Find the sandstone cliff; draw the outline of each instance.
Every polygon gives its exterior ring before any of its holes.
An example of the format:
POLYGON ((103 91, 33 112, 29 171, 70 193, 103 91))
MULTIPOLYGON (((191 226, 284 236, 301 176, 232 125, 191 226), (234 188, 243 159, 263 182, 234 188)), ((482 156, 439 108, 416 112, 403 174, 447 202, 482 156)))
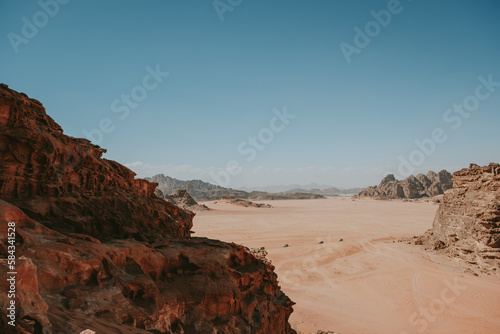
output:
POLYGON ((448 172, 443 170, 436 174, 435 172, 431 171, 426 174, 418 174, 416 177, 412 175, 404 180, 397 180, 393 174, 390 174, 385 177, 378 186, 372 186, 359 193, 356 197, 370 197, 380 199, 411 199, 436 196, 442 194, 453 186, 452 179, 452 175, 448 172))
POLYGON ((500 262, 500 164, 493 164, 483 167, 473 164, 467 169, 463 169, 454 173, 453 182, 453 189, 446 192, 438 210, 433 224, 433 228, 428 235, 436 249, 445 249, 448 253, 460 257, 473 264, 477 264, 481 267, 490 268, 499 268, 500 262))
POLYGON ((65 233, 83 233, 100 239, 115 238, 133 238, 143 241, 151 241, 160 240, 166 236, 181 239, 189 237, 194 215, 158 198, 154 195, 156 184, 140 179, 134 179, 135 173, 114 161, 100 158, 106 151, 84 139, 65 136, 60 126, 47 115, 41 103, 26 96, 9 89, 3 84, 0 88, 0 189, 1 198, 19 207, 31 217, 49 227, 65 233))
MULTIPOLYGON (((7 222, 16 222, 17 291, 16 302, 17 333, 77 332, 95 326, 123 333, 138 333, 146 330, 157 333, 293 333, 288 322, 293 303, 279 288, 273 266, 258 259, 241 246, 203 238, 190 238, 190 231, 194 214, 155 196, 156 184, 134 178, 135 174, 124 166, 101 157, 104 150, 86 140, 65 136, 61 128, 47 115, 41 103, 0 84, 0 271, 7 273, 7 222)), ((10 331, 5 312, 9 300, 4 292, 0 297, 0 332, 10 331)), ((0 288, 6 292, 6 280, 1 278, 0 288)))

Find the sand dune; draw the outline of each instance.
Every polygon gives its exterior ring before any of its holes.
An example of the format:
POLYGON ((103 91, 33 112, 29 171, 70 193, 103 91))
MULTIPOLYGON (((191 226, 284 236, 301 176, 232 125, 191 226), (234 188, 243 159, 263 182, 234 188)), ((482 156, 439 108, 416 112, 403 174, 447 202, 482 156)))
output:
POLYGON ((481 274, 474 276, 450 258, 425 251, 420 247, 397 241, 401 239, 421 234, 431 227, 437 205, 425 202, 380 201, 367 199, 353 201, 347 198, 330 198, 326 200, 296 200, 264 202, 274 206, 268 210, 240 207, 224 203, 204 203, 216 210, 199 213, 195 218, 194 224, 197 235, 232 241, 251 247, 265 247, 269 253, 268 257, 276 267, 282 288, 296 304, 290 322, 301 333, 314 333, 318 330, 334 330, 343 334, 364 333, 437 333, 468 333, 496 334, 500 332, 500 280, 497 276, 481 274), (282 244, 290 244, 286 249, 282 244))

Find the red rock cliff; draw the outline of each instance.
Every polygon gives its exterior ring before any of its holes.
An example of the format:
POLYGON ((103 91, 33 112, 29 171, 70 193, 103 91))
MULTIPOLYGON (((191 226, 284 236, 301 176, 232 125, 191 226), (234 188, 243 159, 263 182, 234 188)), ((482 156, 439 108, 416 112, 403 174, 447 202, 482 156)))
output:
POLYGON ((65 136, 60 126, 47 115, 41 103, 26 96, 9 89, 4 84, 0 89, 0 188, 1 198, 19 207, 29 215, 48 227, 64 233, 83 233, 100 239, 113 238, 133 238, 137 240, 150 241, 160 240, 168 236, 180 239, 189 238, 194 214, 157 198, 154 193, 157 184, 140 179, 134 179, 135 173, 116 162, 101 158, 105 150, 84 139, 65 136))
MULTIPOLYGON (((156 184, 134 179, 135 174, 118 163, 101 158, 103 150, 85 140, 65 136, 59 126, 48 116, 40 103, 0 85, 0 270, 7 273, 7 222, 16 222, 17 291, 16 302, 17 333, 77 333, 89 327, 99 333, 294 333, 288 322, 293 303, 280 289, 272 265, 259 260, 241 246, 203 238, 190 238, 193 214, 154 196, 156 184)), ((4 292, 0 297, 0 333, 14 330, 7 323, 5 311, 9 300, 4 292)), ((6 280, 2 277, 0 284, 2 291, 7 291, 6 280)))

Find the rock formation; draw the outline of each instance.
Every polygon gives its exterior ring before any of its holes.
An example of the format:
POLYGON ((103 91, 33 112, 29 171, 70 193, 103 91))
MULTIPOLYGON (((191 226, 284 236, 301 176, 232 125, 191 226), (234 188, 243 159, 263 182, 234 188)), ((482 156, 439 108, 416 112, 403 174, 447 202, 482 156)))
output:
POLYGON ((255 199, 253 200, 272 200, 295 199, 312 199, 325 198, 322 194, 311 192, 294 192, 272 193, 261 191, 256 191, 248 192, 241 190, 237 190, 223 187, 199 180, 183 181, 160 174, 157 174, 148 180, 158 183, 158 189, 165 194, 172 194, 179 190, 186 190, 196 201, 209 201, 218 200, 226 198, 255 199))
MULTIPOLYGON (((140 333, 147 331, 158 333, 294 333, 288 322, 293 303, 279 288, 273 266, 258 259, 241 246, 203 238, 190 238, 190 231, 194 214, 155 196, 156 184, 134 178, 135 174, 124 166, 101 157, 105 151, 87 140, 74 138, 64 135, 61 128, 46 113, 40 102, 0 85, 0 271, 8 272, 7 222, 16 222, 17 293, 16 298, 16 333, 80 332, 87 329, 102 332, 91 326, 99 326, 123 333, 140 333)), ((6 319, 7 293, 0 294, 0 333, 12 330, 6 319)), ((6 292, 6 280, 1 279, 0 288, 6 292)))
POLYGON ((487 268, 498 268, 500 264, 500 165, 492 163, 484 168, 472 163, 468 169, 463 169, 454 173, 453 182, 453 189, 446 192, 436 214, 432 229, 428 235, 435 249, 444 249, 449 253, 464 259, 469 262, 487 268))
POLYGON ((370 197, 380 199, 412 199, 426 197, 433 197, 442 194, 453 186, 452 175, 444 169, 437 174, 435 172, 431 171, 426 174, 418 174, 416 177, 412 175, 404 180, 397 180, 393 174, 390 174, 385 177, 378 186, 370 186, 360 193, 355 197, 370 197))
POLYGON ((153 241, 167 236, 181 239, 189 237, 194 215, 158 198, 154 195, 156 184, 140 179, 134 179, 135 173, 114 161, 101 158, 105 150, 84 139, 65 136, 60 126, 47 115, 41 103, 9 89, 4 84, 0 89, 0 190, 1 198, 17 206, 30 216, 48 227, 66 233, 82 233, 99 239, 116 238, 134 238, 141 241, 153 241))
POLYGON ((158 174, 149 179, 154 182, 158 183, 158 189, 162 191, 165 194, 172 194, 181 189, 187 191, 196 201, 206 201, 217 200, 227 196, 243 198, 248 198, 249 194, 247 192, 219 186, 199 180, 182 181, 162 174, 158 174))
POLYGON ((236 198, 232 198, 228 197, 230 198, 223 198, 222 201, 226 202, 226 203, 244 207, 264 208, 272 208, 272 206, 268 204, 258 203, 242 199, 236 198))
POLYGON ((188 210, 195 211, 210 210, 206 205, 201 205, 193 199, 187 191, 182 189, 178 189, 174 194, 170 195, 159 195, 159 197, 176 205, 183 208, 188 210))

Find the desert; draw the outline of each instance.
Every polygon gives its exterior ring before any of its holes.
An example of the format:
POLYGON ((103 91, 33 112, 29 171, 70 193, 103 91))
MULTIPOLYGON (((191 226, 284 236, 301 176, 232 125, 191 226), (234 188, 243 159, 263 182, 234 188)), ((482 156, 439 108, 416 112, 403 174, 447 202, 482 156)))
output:
MULTIPOLYGON (((358 194, 329 197, 315 194, 261 192, 253 201, 228 196, 234 190, 218 187, 218 200, 199 203, 183 188, 164 195, 157 184, 141 178, 125 166, 101 156, 107 151, 85 139, 65 135, 63 130, 47 113, 41 103, 2 84, 0 88, 0 122, 3 172, 0 176, 0 222, 3 228, 0 265, 6 276, 0 285, 7 293, 0 296, 2 311, 1 326, 5 332, 28 333, 113 333, 151 332, 156 333, 408 333, 497 333, 500 323, 499 245, 500 165, 495 163, 484 166, 473 164, 451 174, 447 172, 420 174, 399 182, 393 175, 386 176, 380 184, 358 194), (258 201, 261 197, 275 200, 258 201)), ((207 183, 197 181, 185 184, 207 187, 207 183)))
POLYGON ((474 334, 500 334, 500 142, 499 1, 328 0, 94 1, 40 0, 0 2, 0 249, 0 334, 474 334))
POLYGON ((204 202, 212 210, 198 214, 194 220, 197 234, 228 240, 253 248, 265 247, 268 258, 276 268, 280 285, 296 304, 289 323, 300 333, 315 333, 319 330, 341 333, 497 333, 500 326, 500 271, 483 273, 476 265, 465 266, 454 258, 428 250, 414 244, 413 237, 422 235, 431 228, 438 205, 430 201, 383 201, 371 199, 329 198, 324 200, 270 201, 262 203, 273 205, 273 209, 243 208, 225 203, 204 202))

